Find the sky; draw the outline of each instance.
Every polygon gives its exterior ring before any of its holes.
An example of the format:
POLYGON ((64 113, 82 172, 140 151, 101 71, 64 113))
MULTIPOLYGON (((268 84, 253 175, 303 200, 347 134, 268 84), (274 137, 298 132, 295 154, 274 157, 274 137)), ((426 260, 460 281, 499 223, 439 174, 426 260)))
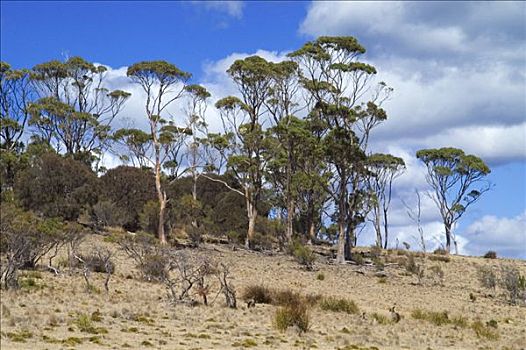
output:
MULTIPOLYGON (((284 60, 288 52, 321 35, 352 35, 368 50, 363 59, 377 68, 379 80, 384 81, 395 90, 391 98, 384 106, 390 118, 372 134, 371 149, 377 152, 387 152, 404 158, 408 171, 395 182, 395 195, 391 210, 391 245, 405 241, 416 247, 416 227, 407 214, 403 202, 414 208, 416 202, 415 189, 424 194, 429 188, 425 181, 425 169, 415 158, 416 149, 448 146, 457 147, 482 158, 493 169, 488 178, 494 187, 466 212, 455 230, 461 254, 480 255, 491 249, 502 256, 526 259, 526 2, 364 2, 204 2, 194 1, 178 2, 130 1, 66 2, 19 2, 1 1, 0 57, 15 68, 28 68, 50 60, 78 56, 109 67, 107 81, 111 88, 129 91, 132 95, 115 126, 123 125, 146 126, 140 90, 126 79, 126 66, 144 60, 165 59, 193 75, 192 82, 202 84, 212 92, 212 101, 237 92, 225 72, 234 60, 256 54, 273 61, 284 60)), ((443 229, 437 209, 429 197, 422 195, 422 221, 429 247, 436 247, 443 238, 443 229)), ((374 239, 369 227, 362 232, 358 244, 372 244, 374 239)), ((209 123, 218 125, 218 113, 210 106, 207 117, 209 123)))

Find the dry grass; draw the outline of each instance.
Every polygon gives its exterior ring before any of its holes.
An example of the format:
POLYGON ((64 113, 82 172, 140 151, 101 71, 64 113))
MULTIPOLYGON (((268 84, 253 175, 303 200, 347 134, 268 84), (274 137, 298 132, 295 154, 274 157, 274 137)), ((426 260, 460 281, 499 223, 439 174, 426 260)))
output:
MULTIPOLYGON (((82 275, 74 271, 58 276, 46 271, 24 273, 22 279, 32 279, 39 288, 29 287, 17 292, 1 291, 1 335, 2 349, 112 349, 236 349, 245 348, 278 349, 427 349, 499 349, 518 350, 526 347, 524 307, 507 303, 507 291, 498 285, 491 293, 480 285, 477 272, 480 265, 499 272, 504 265, 516 267, 522 275, 526 274, 526 265, 523 261, 451 256, 448 263, 438 263, 444 272, 443 285, 415 284, 415 276, 408 276, 403 265, 386 264, 387 283, 378 283, 375 266, 329 265, 319 261, 316 272, 304 271, 290 256, 277 254, 272 256, 243 250, 231 251, 227 246, 205 244, 189 252, 220 260, 231 266, 232 282, 240 299, 257 295, 264 301, 249 309, 241 302, 236 310, 227 308, 221 295, 213 301, 220 284, 213 279, 209 279, 210 291, 209 306, 172 305, 167 299, 163 284, 144 281, 135 263, 118 250, 114 256, 116 268, 108 294, 103 289, 104 273, 93 273, 90 280, 101 293, 87 293, 82 275), (298 300, 304 304, 307 321, 288 321, 289 313, 280 310, 290 309, 298 300), (394 305, 403 318, 397 323, 392 323, 388 309, 394 305), (288 325, 283 332, 275 325, 278 312, 288 325), (417 318, 412 317, 413 310, 420 310, 417 318), (358 314, 349 305, 359 306, 358 314), (328 299, 330 307, 322 309, 328 299), (323 280, 317 279, 317 274, 323 274, 323 280), (470 301, 470 294, 477 297, 470 301)), ((420 258, 406 251, 382 251, 381 259, 413 257, 417 264, 425 262, 430 255, 420 258)), ((87 244, 101 244, 115 250, 115 243, 102 241, 100 236, 89 237, 87 244)))

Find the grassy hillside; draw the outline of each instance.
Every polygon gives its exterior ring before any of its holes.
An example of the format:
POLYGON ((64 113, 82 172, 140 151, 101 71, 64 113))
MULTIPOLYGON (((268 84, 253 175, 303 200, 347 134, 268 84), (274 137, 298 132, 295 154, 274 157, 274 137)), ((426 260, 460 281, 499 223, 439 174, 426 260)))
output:
MULTIPOLYGON (((478 277, 481 266, 494 268, 498 275, 504 266, 512 266, 526 274, 525 261, 454 256, 423 255, 400 251, 371 252, 367 249, 356 249, 363 254, 362 265, 334 265, 322 255, 318 255, 313 271, 304 270, 291 256, 280 253, 251 252, 240 249, 234 250, 228 245, 203 244, 198 248, 183 249, 192 257, 205 257, 211 261, 222 262, 230 268, 231 283, 237 291, 238 309, 227 308, 222 294, 217 295, 219 288, 218 280, 212 276, 205 283, 209 284, 208 307, 202 304, 199 295, 191 294, 198 304, 194 306, 169 302, 164 283, 144 281, 132 260, 113 243, 103 241, 102 237, 93 235, 82 246, 86 252, 92 244, 104 245, 114 252, 115 271, 109 283, 109 293, 104 292, 104 273, 92 273, 90 279, 93 287, 88 293, 81 269, 62 268, 59 276, 47 270, 22 271, 20 291, 2 291, 1 349, 226 349, 235 348, 286 349, 520 349, 526 348, 526 307, 510 304, 503 288, 492 290, 481 287, 478 277), (286 310, 287 299, 298 293, 307 310, 308 330, 302 333, 297 325, 282 331, 277 328, 276 312, 286 310), (255 307, 248 308, 244 300, 255 295, 247 295, 249 290, 261 290, 269 295, 268 303, 257 302, 255 307), (397 323, 389 309, 394 305, 401 318, 397 323)), ((54 260, 65 265, 64 255, 54 260)))

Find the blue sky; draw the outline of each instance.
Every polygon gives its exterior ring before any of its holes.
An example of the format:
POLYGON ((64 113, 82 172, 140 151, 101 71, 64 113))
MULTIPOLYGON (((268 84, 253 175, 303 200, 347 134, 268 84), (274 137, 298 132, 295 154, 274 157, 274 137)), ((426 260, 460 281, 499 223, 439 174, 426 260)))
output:
MULTIPOLYGON (((18 68, 31 67, 38 63, 75 55, 109 66, 114 86, 131 88, 125 81, 123 67, 141 60, 164 59, 193 74, 193 80, 208 87, 216 99, 235 91, 223 72, 234 59, 257 53, 268 59, 279 60, 289 51, 320 35, 354 35, 369 50, 365 58, 377 67, 381 78, 394 88, 394 95, 385 107, 391 119, 377 130, 372 142, 377 151, 387 151, 404 157, 409 166, 408 172, 399 181, 393 211, 393 231, 402 240, 412 240, 414 230, 399 199, 411 202, 413 189, 426 190, 422 167, 413 159, 416 149, 427 147, 455 146, 480 156, 488 162, 493 170, 490 179, 496 186, 465 215, 458 229, 463 253, 479 254, 491 248, 509 256, 526 257, 526 4, 518 2, 337 2, 140 2, 13 2, 1 1, 1 59, 18 68)), ((439 235, 441 229, 433 203, 423 205, 429 236, 439 235)), ((125 111, 126 117, 140 123, 138 113, 133 100, 125 111)), ((363 236, 363 242, 368 243, 370 238, 363 236)))

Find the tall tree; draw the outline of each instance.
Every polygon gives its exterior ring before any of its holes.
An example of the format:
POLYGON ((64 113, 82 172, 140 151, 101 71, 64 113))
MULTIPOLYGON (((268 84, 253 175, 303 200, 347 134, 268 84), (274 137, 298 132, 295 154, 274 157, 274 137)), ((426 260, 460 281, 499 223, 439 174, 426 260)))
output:
POLYGON ((109 91, 106 86, 106 66, 97 66, 80 57, 72 57, 65 62, 51 61, 36 65, 32 70, 30 75, 40 99, 31 104, 30 110, 31 116, 29 123, 34 127, 40 138, 51 144, 59 151, 63 150, 77 159, 90 163, 94 159, 100 159, 100 155, 106 149, 111 138, 111 123, 122 109, 130 94, 121 90, 109 91))
POLYGON ((147 158, 153 166, 155 177, 155 183, 159 206, 158 237, 162 245, 167 243, 164 227, 165 219, 165 212, 168 199, 162 185, 162 166, 164 162, 171 161, 173 165, 179 163, 178 157, 183 138, 188 134, 188 130, 176 126, 173 121, 162 118, 167 114, 167 108, 181 98, 185 91, 186 83, 191 76, 190 74, 181 70, 174 65, 165 61, 143 61, 130 66, 127 71, 127 75, 142 88, 146 95, 145 110, 150 126, 149 142, 152 144, 153 154, 147 158))
POLYGON ((376 102, 388 89, 384 84, 379 84, 378 92, 371 97, 367 96, 371 83, 371 79, 376 73, 376 68, 358 60, 366 51, 354 37, 328 37, 324 36, 306 44, 300 49, 288 55, 299 63, 302 70, 302 84, 309 94, 312 117, 324 120, 327 126, 325 140, 328 160, 333 177, 328 191, 332 198, 339 230, 337 258, 338 263, 351 258, 351 248, 354 231, 358 224, 364 221, 364 216, 360 209, 364 207, 363 179, 365 174, 365 152, 370 130, 380 122, 386 118, 386 114, 376 102))
POLYGON ((367 166, 371 174, 368 178, 368 184, 374 196, 373 205, 372 204, 373 223, 376 233, 376 245, 387 250, 388 238, 388 212, 392 197, 392 189, 393 181, 401 175, 405 170, 405 163, 402 158, 396 157, 389 154, 377 154, 369 155, 367 159, 367 166), (383 236, 382 231, 381 222, 383 222, 383 236))
POLYGON ((266 103, 274 125, 270 133, 277 141, 274 148, 272 175, 274 186, 278 188, 286 211, 286 236, 288 244, 292 242, 293 226, 297 203, 298 190, 293 182, 299 171, 299 157, 304 147, 303 143, 309 135, 304 122, 294 116, 302 109, 298 102, 300 90, 298 64, 293 61, 284 61, 273 65, 273 78, 269 98, 266 103))
POLYGON ((453 230, 455 224, 464 214, 468 207, 480 199, 482 195, 491 188, 489 182, 485 181, 485 177, 491 172, 490 168, 485 164, 483 160, 473 155, 467 155, 460 149, 447 147, 438 149, 424 149, 417 151, 416 155, 427 167, 426 181, 432 187, 432 191, 431 197, 439 209, 444 224, 446 239, 446 250, 450 252, 452 236, 457 251, 457 244, 453 230))
POLYGON ((267 161, 264 150, 267 146, 263 128, 263 119, 266 112, 264 104, 270 95, 270 91, 275 65, 258 56, 252 56, 244 59, 235 61, 227 71, 237 86, 242 99, 232 96, 223 98, 216 103, 216 107, 220 110, 224 128, 224 136, 230 140, 228 147, 222 150, 228 152, 228 160, 227 167, 235 176, 243 190, 234 190, 244 196, 247 208, 248 228, 245 245, 249 249, 254 237, 256 220, 258 213, 257 206, 262 193, 265 167, 267 161))
POLYGON ((23 144, 21 140, 25 130, 29 116, 28 105, 35 97, 34 90, 29 78, 29 71, 24 69, 18 70, 13 70, 7 62, 0 62, 0 174, 2 190, 13 186, 17 166, 19 165, 20 154, 23 150, 23 144))

